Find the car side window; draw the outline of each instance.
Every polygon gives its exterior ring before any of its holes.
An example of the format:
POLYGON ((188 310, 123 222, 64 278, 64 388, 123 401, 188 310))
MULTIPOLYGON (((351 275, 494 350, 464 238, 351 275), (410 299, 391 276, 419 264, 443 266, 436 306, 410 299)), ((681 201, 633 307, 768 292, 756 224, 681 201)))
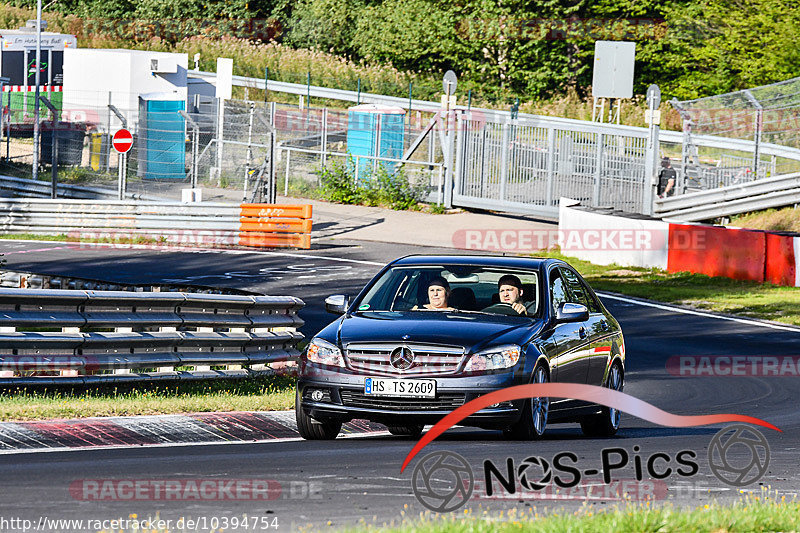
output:
POLYGON ((550 271, 550 292, 552 307, 552 314, 555 315, 560 304, 569 301, 565 285, 558 269, 554 269, 550 271))
POLYGON ((594 311, 591 309, 595 306, 593 301, 590 304, 591 298, 587 293, 577 274, 570 269, 561 267, 560 270, 566 282, 567 289, 569 294, 569 299, 568 301, 581 304, 587 307, 590 312, 597 312, 600 310, 594 311))
POLYGON ((589 304, 588 306, 590 313, 602 313, 602 308, 596 296, 593 291, 589 288, 587 282, 583 278, 579 278, 583 287, 589 304))

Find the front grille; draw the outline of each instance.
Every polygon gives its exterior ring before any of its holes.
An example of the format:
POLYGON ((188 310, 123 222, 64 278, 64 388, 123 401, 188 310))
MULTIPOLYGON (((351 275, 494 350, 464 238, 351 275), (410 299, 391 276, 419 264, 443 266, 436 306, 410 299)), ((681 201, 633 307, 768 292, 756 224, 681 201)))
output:
POLYGON ((464 404, 466 396, 462 393, 438 393, 436 398, 396 398, 367 396, 362 391, 350 390, 341 390, 340 393, 343 405, 350 407, 372 408, 402 411, 409 410, 452 410, 464 404))
POLYGON ((403 344, 383 343, 351 343, 346 346, 345 355, 353 369, 362 371, 375 373, 407 376, 455 373, 464 357, 465 349, 459 346, 447 346, 427 345, 408 343, 403 344), (391 365, 390 358, 392 351, 401 347, 408 347, 414 354, 414 360, 412 366, 404 370, 400 370, 391 365))

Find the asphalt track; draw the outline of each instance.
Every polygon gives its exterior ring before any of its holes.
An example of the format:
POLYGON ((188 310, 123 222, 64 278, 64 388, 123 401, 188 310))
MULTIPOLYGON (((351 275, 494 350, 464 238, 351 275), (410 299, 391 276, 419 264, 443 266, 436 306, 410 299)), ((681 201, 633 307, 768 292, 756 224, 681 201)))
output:
MULTIPOLYGON (((483 463, 486 458, 502 468, 509 456, 518 464, 529 455, 551 459, 561 451, 576 453, 580 471, 600 469, 603 448, 620 447, 646 461, 654 452, 666 453, 674 467, 677 453, 687 449, 697 454, 698 473, 691 477, 670 476, 653 487, 634 483, 633 460, 614 477, 631 483, 621 491, 634 500, 643 493, 680 505, 702 505, 712 499, 729 500, 740 497, 740 489, 724 484, 711 473, 706 457, 709 441, 722 426, 677 429, 659 426, 628 416, 614 439, 585 439, 576 425, 550 426, 545 440, 535 443, 505 442, 499 433, 463 428, 453 430, 431 443, 403 474, 399 468, 414 443, 380 433, 325 442, 306 442, 292 437, 252 443, 99 449, 0 455, 0 521, 16 517, 39 521, 42 517, 88 519, 160 516, 163 520, 185 517, 203 520, 209 530, 212 517, 263 519, 283 530, 352 525, 363 519, 368 523, 397 522, 424 511, 411 492, 412 469, 424 454, 443 449, 463 455, 479 479, 483 479, 483 463), (87 501, 69 491, 71 484, 84 480, 275 480, 282 489, 271 501, 179 501, 165 499, 130 501, 87 501)), ((791 496, 800 490, 800 471, 797 458, 800 450, 800 386, 796 377, 678 377, 666 371, 669 357, 690 355, 767 356, 798 355, 800 331, 745 321, 736 321, 604 296, 604 302, 621 323, 625 334, 628 358, 625 391, 676 415, 735 413, 764 418, 784 431, 761 430, 771 447, 771 461, 761 481, 741 489, 758 493, 764 488, 791 496)), ((233 287, 268 293, 298 295, 306 301, 304 334, 310 335, 331 317, 320 310, 322 299, 330 293, 354 293, 387 260, 403 254, 445 251, 399 245, 334 241, 310 252, 275 253, 174 251, 77 246, 38 242, 0 242, 0 250, 8 261, 7 268, 139 283, 174 282, 233 287)), ((573 490, 516 493, 501 500, 472 499, 467 505, 475 513, 505 509, 572 509, 585 503, 605 508, 616 504, 619 485, 610 491, 597 474, 583 476, 594 490, 583 485, 573 490)))

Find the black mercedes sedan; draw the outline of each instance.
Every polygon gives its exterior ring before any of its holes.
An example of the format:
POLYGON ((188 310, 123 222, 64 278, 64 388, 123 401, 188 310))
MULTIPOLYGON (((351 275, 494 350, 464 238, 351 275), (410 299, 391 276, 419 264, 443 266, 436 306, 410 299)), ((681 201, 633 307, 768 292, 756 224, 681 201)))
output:
MULTIPOLYGON (((385 266, 354 299, 338 294, 325 299, 326 310, 342 315, 313 337, 302 357, 296 395, 296 417, 300 435, 307 439, 334 439, 340 431, 342 423, 354 419, 365 419, 385 424, 392 434, 418 438, 426 424, 433 424, 459 406, 483 394, 516 385, 551 382, 571 382, 623 389, 626 352, 621 328, 582 277, 568 263, 555 259, 485 256, 413 256, 401 257, 385 266)), ((508 438, 522 440, 540 439, 549 423, 577 422, 588 436, 612 436, 621 424, 619 410, 578 401, 529 398, 490 405, 465 419, 461 424, 490 429, 501 429, 508 438)))

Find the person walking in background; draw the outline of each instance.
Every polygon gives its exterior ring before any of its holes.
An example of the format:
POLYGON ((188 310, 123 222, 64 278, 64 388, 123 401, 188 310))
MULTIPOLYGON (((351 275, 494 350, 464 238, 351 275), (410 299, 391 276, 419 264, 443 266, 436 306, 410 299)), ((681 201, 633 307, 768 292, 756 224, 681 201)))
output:
POLYGON ((659 173, 658 180, 658 196, 661 198, 673 196, 675 191, 675 184, 677 175, 676 172, 672 167, 669 157, 664 157, 661 162, 662 169, 659 173))

